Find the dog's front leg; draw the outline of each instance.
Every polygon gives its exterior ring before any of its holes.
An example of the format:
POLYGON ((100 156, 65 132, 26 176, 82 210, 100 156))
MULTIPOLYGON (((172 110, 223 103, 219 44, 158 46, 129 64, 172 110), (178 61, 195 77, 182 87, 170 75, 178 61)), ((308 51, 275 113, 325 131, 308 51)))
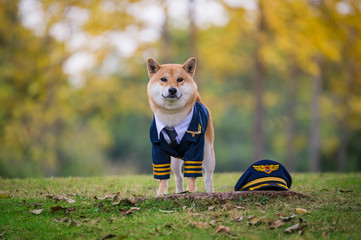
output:
POLYGON ((160 180, 160 181, 158 193, 158 195, 162 195, 167 194, 168 188, 168 179, 164 179, 160 180))
POLYGON ((176 193, 179 193, 184 191, 183 182, 182 168, 183 160, 172 157, 171 158, 171 168, 175 178, 176 189, 176 193))
POLYGON ((188 177, 187 182, 187 190, 190 192, 196 192, 197 188, 196 183, 196 179, 198 178, 194 177, 188 177))
POLYGON ((213 174, 215 167, 215 156, 213 147, 211 143, 207 140, 205 141, 204 152, 203 169, 205 173, 205 183, 206 191, 209 192, 214 192, 213 181, 213 174))

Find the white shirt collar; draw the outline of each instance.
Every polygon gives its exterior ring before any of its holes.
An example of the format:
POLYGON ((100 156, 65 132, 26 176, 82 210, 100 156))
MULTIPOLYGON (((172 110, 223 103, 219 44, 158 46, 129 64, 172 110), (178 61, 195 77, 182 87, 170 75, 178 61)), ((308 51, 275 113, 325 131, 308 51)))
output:
MULTIPOLYGON (((175 130, 177 134, 177 142, 180 143, 180 142, 183 137, 185 133, 188 128, 193 116, 193 107, 191 111, 188 115, 183 121, 175 126, 174 127, 175 130)), ((167 142, 169 141, 169 138, 165 131, 163 131, 163 128, 167 126, 166 125, 158 119, 156 115, 154 114, 155 121, 158 135, 158 138, 160 138, 160 133, 162 132, 164 137, 167 142)))

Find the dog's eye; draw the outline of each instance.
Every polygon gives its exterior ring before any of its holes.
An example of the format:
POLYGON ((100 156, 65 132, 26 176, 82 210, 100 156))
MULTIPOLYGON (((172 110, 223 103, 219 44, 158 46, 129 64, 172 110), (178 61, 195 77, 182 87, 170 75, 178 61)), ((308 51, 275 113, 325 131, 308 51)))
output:
POLYGON ((163 77, 164 78, 159 79, 163 82, 167 82, 167 79, 163 77))
POLYGON ((183 80, 183 78, 179 78, 178 77, 177 82, 182 82, 183 80))

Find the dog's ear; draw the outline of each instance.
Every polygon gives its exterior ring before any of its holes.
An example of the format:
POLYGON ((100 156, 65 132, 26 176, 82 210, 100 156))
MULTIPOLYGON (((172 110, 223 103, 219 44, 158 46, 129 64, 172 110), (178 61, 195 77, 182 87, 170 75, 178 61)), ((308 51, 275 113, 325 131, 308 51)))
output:
POLYGON ((196 61, 195 57, 192 57, 188 59, 183 65, 184 70, 185 70, 192 78, 195 72, 196 66, 196 61))
POLYGON ((148 73, 149 77, 152 77, 160 68, 160 64, 153 58, 148 58, 148 65, 147 63, 148 73))

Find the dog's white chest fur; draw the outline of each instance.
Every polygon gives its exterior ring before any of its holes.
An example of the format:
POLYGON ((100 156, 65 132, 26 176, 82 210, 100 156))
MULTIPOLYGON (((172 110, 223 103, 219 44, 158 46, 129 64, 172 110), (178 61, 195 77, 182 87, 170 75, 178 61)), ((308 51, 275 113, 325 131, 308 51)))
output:
POLYGON ((169 111, 155 110, 154 112, 158 119, 166 126, 172 128, 177 125, 181 123, 189 114, 191 110, 192 109, 186 108, 179 111, 169 111))

